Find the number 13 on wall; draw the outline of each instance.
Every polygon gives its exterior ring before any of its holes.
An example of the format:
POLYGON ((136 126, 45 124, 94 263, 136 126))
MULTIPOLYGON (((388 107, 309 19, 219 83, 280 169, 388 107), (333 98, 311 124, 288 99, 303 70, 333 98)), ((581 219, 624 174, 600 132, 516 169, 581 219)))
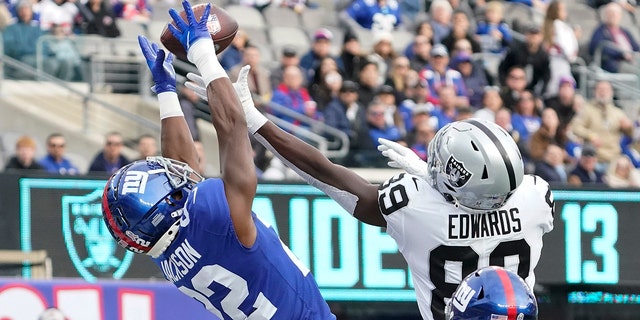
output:
POLYGON ((563 205, 562 216, 565 225, 566 279, 567 283, 582 283, 615 284, 619 282, 619 254, 615 247, 618 237, 618 215, 615 207, 609 204, 586 204, 583 208, 577 203, 570 202, 563 205), (592 255, 597 257, 593 260, 583 260, 582 243, 583 235, 589 235, 584 238, 592 238, 590 247, 592 255), (599 225, 600 233, 595 235, 599 225))

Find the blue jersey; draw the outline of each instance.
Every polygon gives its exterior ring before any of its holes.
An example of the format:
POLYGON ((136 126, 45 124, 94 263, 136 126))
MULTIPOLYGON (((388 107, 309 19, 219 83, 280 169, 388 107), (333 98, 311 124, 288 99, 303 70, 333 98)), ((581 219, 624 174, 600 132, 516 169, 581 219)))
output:
POLYGON ((155 261, 162 271, 166 279, 176 286, 184 293, 203 303, 205 307, 220 319, 335 319, 320 293, 316 283, 308 268, 301 263, 280 240, 274 229, 266 225, 252 213, 257 230, 257 239, 251 248, 244 247, 238 239, 233 226, 222 180, 218 179, 207 179, 196 186, 189 196, 180 223, 181 227, 174 241, 155 261))

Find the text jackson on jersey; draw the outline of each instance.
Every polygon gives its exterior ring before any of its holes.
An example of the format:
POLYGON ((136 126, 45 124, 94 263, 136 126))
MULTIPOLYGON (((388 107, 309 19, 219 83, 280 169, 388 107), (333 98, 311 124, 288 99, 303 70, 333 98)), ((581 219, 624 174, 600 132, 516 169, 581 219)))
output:
POLYGON ((507 235, 513 232, 518 232, 522 231, 518 208, 511 208, 507 210, 500 210, 481 213, 458 213, 449 215, 448 239, 469 239, 491 237, 501 235, 507 235))

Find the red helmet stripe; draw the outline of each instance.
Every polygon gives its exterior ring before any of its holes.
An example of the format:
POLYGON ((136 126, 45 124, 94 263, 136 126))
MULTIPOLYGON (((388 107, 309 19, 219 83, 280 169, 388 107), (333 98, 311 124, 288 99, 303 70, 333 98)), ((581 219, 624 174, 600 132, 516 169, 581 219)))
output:
POLYGON ((499 277, 503 287, 506 298, 508 320, 516 320, 517 313, 517 309, 515 296, 513 286, 510 278, 508 274, 505 270, 501 269, 495 269, 495 270, 499 277))
POLYGON ((135 248, 144 252, 147 252, 150 248, 145 247, 137 243, 123 233, 118 227, 115 223, 115 220, 109 206, 107 199, 107 191, 111 182, 111 179, 109 179, 103 193, 102 200, 102 206, 105 213, 106 219, 108 222, 109 226, 119 239, 124 240, 128 246, 135 248))

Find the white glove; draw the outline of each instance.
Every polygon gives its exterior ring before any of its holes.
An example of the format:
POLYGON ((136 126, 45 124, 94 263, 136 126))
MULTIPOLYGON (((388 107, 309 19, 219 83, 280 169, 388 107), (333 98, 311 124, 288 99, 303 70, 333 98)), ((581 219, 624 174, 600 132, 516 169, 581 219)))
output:
MULTIPOLYGON (((250 70, 250 65, 245 65, 240 70, 237 81, 232 84, 242 105, 248 128, 250 133, 253 134, 263 125, 267 122, 267 118, 255 108, 250 90, 248 86, 248 74, 250 70)), ((203 100, 208 101, 206 89, 204 81, 202 77, 193 73, 188 73, 187 77, 190 81, 186 82, 185 85, 196 93, 203 100)))
POLYGON ((404 169, 407 173, 425 178, 428 176, 428 167, 426 162, 421 159, 414 151, 395 142, 383 138, 379 138, 378 141, 380 144, 377 148, 383 155, 389 159, 388 165, 391 167, 404 169))

